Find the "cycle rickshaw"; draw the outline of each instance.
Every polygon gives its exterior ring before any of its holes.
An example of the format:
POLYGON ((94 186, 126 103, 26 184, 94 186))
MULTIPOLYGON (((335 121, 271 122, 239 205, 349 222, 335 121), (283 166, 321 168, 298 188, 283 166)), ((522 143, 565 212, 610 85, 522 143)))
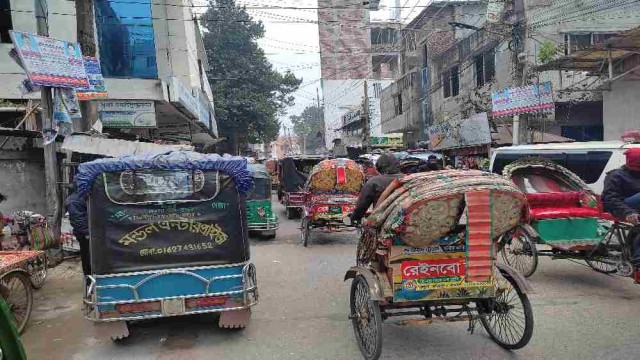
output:
POLYGON ((364 183, 365 176, 358 164, 352 160, 343 158, 324 160, 313 168, 305 187, 305 203, 302 216, 301 229, 301 240, 305 248, 309 243, 312 230, 320 229, 326 232, 337 232, 356 229, 353 227, 344 225, 342 219, 345 215, 353 212, 360 190, 364 183))
POLYGON ((616 273, 622 276, 631 276, 633 272, 631 261, 631 242, 633 226, 617 221, 609 214, 603 212, 599 199, 577 175, 567 169, 548 160, 539 158, 528 158, 519 160, 505 167, 503 171, 504 176, 513 181, 526 195, 528 205, 527 210, 528 220, 504 235, 501 241, 504 245, 502 255, 506 263, 517 269, 525 276, 531 276, 537 269, 539 256, 547 256, 557 259, 583 260, 596 271, 609 274, 616 273))
POLYGON ((360 350, 365 359, 378 359, 382 349, 382 322, 397 317, 405 318, 394 323, 404 325, 430 324, 434 322, 469 321, 471 330, 477 319, 497 344, 507 349, 518 349, 524 347, 532 336, 534 319, 527 293, 531 291, 525 279, 515 270, 494 261, 499 236, 520 224, 525 197, 511 182, 497 175, 473 171, 451 171, 412 174, 393 182, 385 191, 364 224, 364 233, 358 246, 357 265, 349 269, 344 280, 352 279, 350 301, 350 317, 360 350))

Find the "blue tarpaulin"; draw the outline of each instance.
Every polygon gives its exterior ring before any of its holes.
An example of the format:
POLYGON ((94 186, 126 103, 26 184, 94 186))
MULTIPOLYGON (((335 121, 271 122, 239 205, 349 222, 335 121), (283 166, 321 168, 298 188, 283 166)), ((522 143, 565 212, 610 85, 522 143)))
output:
POLYGON ((101 159, 79 165, 76 177, 76 188, 80 195, 84 195, 90 190, 95 178, 105 172, 119 172, 129 170, 208 170, 222 171, 233 178, 239 191, 246 193, 253 185, 252 172, 247 168, 247 159, 228 155, 220 156, 216 154, 203 154, 191 151, 171 151, 167 152, 125 156, 119 158, 101 159))

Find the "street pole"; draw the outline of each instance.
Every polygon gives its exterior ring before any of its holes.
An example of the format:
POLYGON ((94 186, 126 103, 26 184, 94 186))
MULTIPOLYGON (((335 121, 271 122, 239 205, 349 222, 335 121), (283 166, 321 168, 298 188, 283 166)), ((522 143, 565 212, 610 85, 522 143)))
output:
MULTIPOLYGON (((83 55, 96 57, 97 52, 97 48, 94 27, 94 0, 76 0, 77 37, 83 55)), ((89 131, 98 118, 97 107, 97 103, 93 101, 80 101, 80 107, 82 118, 80 122, 74 122, 74 131, 83 132, 89 131)))
POLYGON ((317 86, 316 91, 317 97, 317 101, 318 115, 321 116, 320 123, 321 121, 322 135, 322 140, 321 145, 323 148, 323 152, 326 151, 326 140, 325 136, 326 132, 326 126, 324 117, 324 113, 323 108, 321 111, 319 93, 319 89, 317 86))
POLYGON ((370 117, 369 113, 370 105, 369 107, 368 87, 368 83, 365 79, 364 84, 364 103, 363 110, 364 122, 363 147, 366 152, 370 153, 371 149, 370 138, 370 117))
MULTIPOLYGON (((49 144, 43 146, 45 175, 46 197, 47 212, 49 216, 50 224, 56 239, 60 238, 60 230, 62 214, 61 209, 61 201, 58 180, 58 166, 56 146, 56 142, 54 141, 49 144)), ((52 91, 50 87, 43 86, 41 92, 41 105, 42 129, 54 129, 53 116, 52 91)), ((48 7, 47 0, 35 0, 35 12, 37 24, 37 34, 41 36, 49 36, 48 21, 48 7)))
MULTIPOLYGON (((526 37, 526 24, 523 24, 526 18, 524 12, 525 11, 524 0, 514 0, 511 19, 512 27, 512 45, 521 44, 513 49, 513 63, 515 67, 515 71, 514 73, 516 87, 522 87, 525 83, 525 73, 524 68, 525 64, 520 64, 519 59, 519 52, 521 51, 526 52, 526 45, 525 41, 526 37)), ((518 145, 522 143, 521 139, 527 139, 527 116, 521 122, 520 115, 515 115, 513 118, 512 131, 512 145, 518 145)))

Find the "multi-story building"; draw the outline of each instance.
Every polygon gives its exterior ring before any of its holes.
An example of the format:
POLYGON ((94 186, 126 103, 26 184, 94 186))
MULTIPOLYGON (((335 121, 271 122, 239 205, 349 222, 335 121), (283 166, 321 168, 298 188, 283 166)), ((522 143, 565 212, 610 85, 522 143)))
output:
MULTIPOLYGON (((365 6, 361 0, 318 0, 318 8, 322 86, 325 101, 324 109, 326 128, 326 143, 329 144, 341 136, 338 131, 342 128, 342 117, 351 110, 362 105, 366 81, 370 107, 370 127, 372 136, 381 133, 379 110, 377 97, 382 89, 390 84, 398 70, 398 55, 395 49, 397 45, 399 24, 394 22, 371 22, 370 11, 378 9, 378 1, 370 1, 365 6)), ((344 145, 358 146, 362 143, 355 138, 352 142, 344 145)), ((361 127, 360 123, 351 126, 361 127)))
MULTIPOLYGON (((206 73, 208 69, 206 53, 190 0, 94 0, 95 41, 109 98, 105 100, 112 107, 128 110, 127 106, 149 105, 152 121, 143 127, 129 126, 113 128, 103 116, 104 131, 125 139, 135 138, 149 141, 189 143, 197 137, 199 142, 213 141, 217 134, 213 105, 213 99, 206 73)), ((36 119, 29 119, 16 129, 25 113, 28 100, 39 101, 40 93, 22 94, 17 87, 26 76, 23 70, 8 54, 12 46, 9 34, 11 30, 33 33, 38 31, 37 9, 38 0, 0 0, 0 124, 0 168, 13 171, 0 171, 0 181, 3 194, 12 194, 4 205, 6 211, 27 209, 45 213, 44 197, 32 197, 33 193, 44 194, 45 182, 42 145, 39 140, 42 123, 36 119)), ((49 11, 46 21, 49 37, 70 42, 77 42, 77 25, 76 2, 65 0, 39 0, 49 11)), ((74 142, 73 150, 90 148, 89 143, 74 142)), ((123 151, 113 151, 103 144, 100 148, 107 155, 123 151)), ((124 148, 127 142, 118 142, 124 148)), ((98 151, 94 145, 91 151, 98 151)))

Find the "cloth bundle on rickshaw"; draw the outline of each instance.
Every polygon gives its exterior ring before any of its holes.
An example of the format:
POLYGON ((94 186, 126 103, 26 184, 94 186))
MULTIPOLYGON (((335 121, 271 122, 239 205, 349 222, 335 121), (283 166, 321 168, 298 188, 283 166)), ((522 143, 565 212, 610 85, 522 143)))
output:
POLYGON ((337 159, 323 160, 313 168, 308 181, 308 187, 311 191, 318 192, 341 192, 358 193, 364 184, 364 174, 361 168, 355 161, 349 159, 339 158, 337 159))
POLYGON ((476 171, 465 171, 451 170, 445 171, 413 174, 393 182, 381 196, 374 210, 367 220, 367 225, 377 229, 382 238, 397 240, 409 246, 418 248, 429 246, 439 239, 449 234, 459 223, 465 209, 466 194, 473 192, 490 191, 490 205, 485 217, 490 223, 491 237, 495 239, 518 224, 522 216, 522 209, 526 201, 521 191, 510 181, 498 175, 476 171))

